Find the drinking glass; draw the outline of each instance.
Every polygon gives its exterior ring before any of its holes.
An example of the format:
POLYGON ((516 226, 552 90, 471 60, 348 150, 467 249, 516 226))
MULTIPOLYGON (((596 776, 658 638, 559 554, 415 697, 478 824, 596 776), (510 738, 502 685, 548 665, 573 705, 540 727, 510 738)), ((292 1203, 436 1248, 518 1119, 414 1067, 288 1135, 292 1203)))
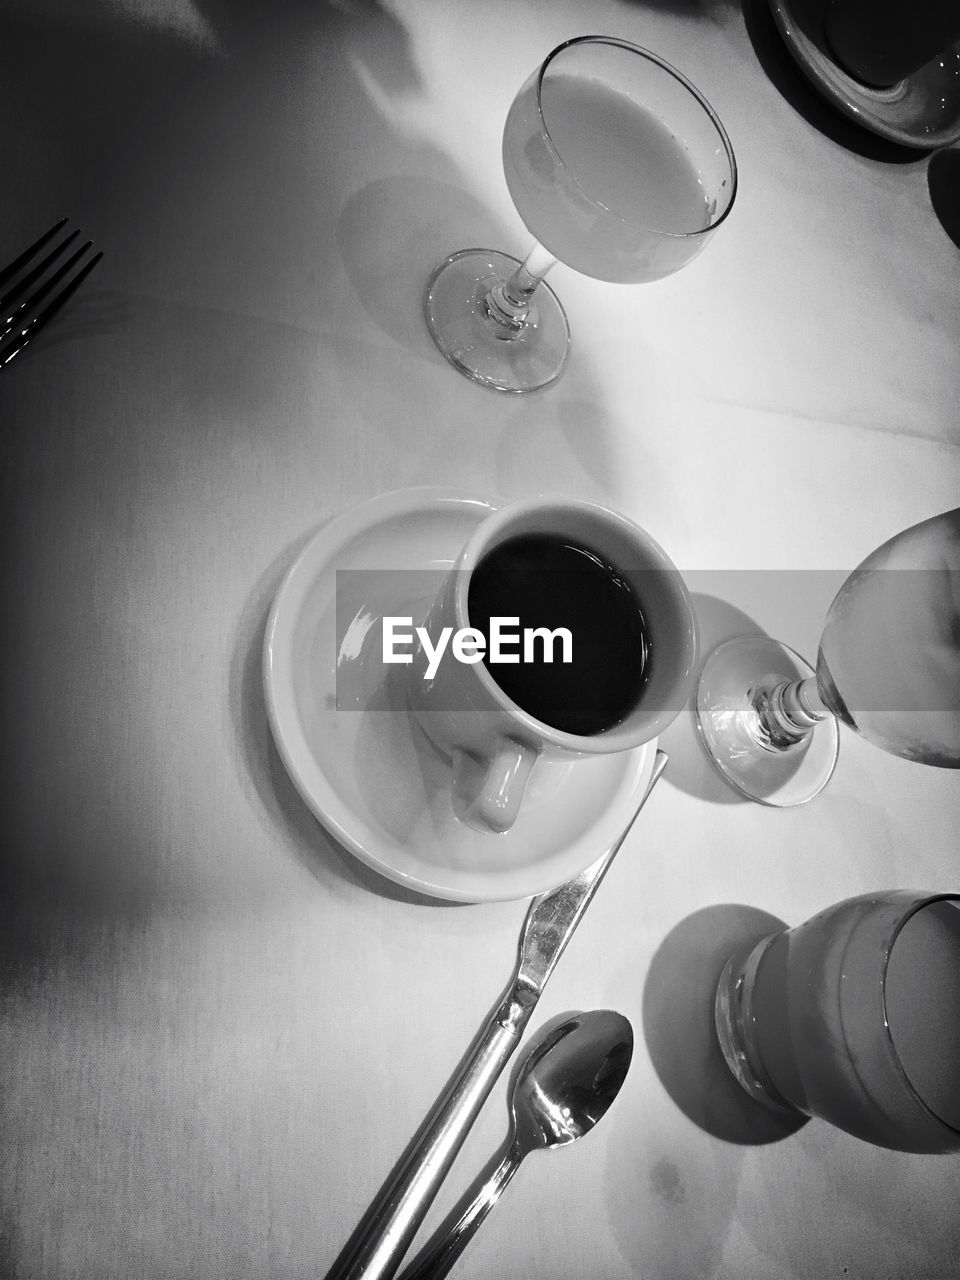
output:
POLYGON ((889 753, 930 765, 960 769, 960 507, 912 526, 877 548, 844 581, 829 610, 814 671, 802 657, 770 637, 740 637, 721 644, 705 661, 696 696, 697 723, 706 752, 728 782, 748 798, 777 807, 802 803, 816 796, 830 779, 838 756, 840 720, 889 753))
POLYGON ((743 1088, 757 1101, 778 1114, 817 1116, 867 1142, 907 1152, 960 1151, 960 898, 954 895, 890 890, 853 897, 828 908, 797 928, 770 934, 748 950, 733 953, 720 976, 715 999, 716 1032, 728 1066, 743 1088))
POLYGON ((433 271, 425 295, 425 319, 436 344, 450 362, 470 379, 500 391, 527 392, 550 383, 560 375, 569 349, 569 331, 563 307, 543 278, 558 259, 586 275, 621 284, 657 280, 681 268, 699 252, 732 208, 737 186, 736 162, 727 134, 706 99, 684 76, 652 52, 611 37, 587 36, 569 40, 552 51, 519 91, 508 114, 503 137, 503 165, 510 194, 535 243, 523 262, 496 250, 468 249, 454 254, 433 271))

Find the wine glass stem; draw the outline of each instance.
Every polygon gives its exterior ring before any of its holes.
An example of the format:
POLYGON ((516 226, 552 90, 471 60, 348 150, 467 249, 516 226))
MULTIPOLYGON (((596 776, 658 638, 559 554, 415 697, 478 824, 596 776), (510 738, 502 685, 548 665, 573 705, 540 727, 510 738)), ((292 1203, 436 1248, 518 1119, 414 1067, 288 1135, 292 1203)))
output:
POLYGON ((534 308, 533 296, 540 282, 557 260, 536 241, 525 259, 510 278, 498 282, 487 294, 485 304, 488 314, 508 331, 507 337, 516 337, 532 319, 534 308))
POLYGON ((797 681, 773 680, 759 685, 753 696, 753 706, 759 720, 758 729, 765 744, 774 749, 783 749, 799 742, 809 734, 818 723, 829 718, 832 714, 821 699, 815 675, 797 681))

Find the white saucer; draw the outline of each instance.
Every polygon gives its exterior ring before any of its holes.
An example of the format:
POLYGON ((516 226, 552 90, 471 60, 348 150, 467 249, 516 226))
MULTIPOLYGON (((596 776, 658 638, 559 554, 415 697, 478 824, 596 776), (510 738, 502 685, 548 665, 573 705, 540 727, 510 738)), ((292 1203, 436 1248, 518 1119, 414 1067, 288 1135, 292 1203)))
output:
POLYGON ((504 835, 479 832, 461 823, 452 812, 449 763, 429 744, 405 706, 400 665, 384 681, 379 657, 382 615, 411 616, 418 625, 443 578, 477 523, 496 508, 491 503, 432 488, 385 493, 323 525, 289 569, 272 608, 265 639, 264 676, 268 715, 281 757, 304 801, 331 833, 363 862, 390 879, 416 891, 445 899, 474 902, 526 898, 561 884, 591 864, 617 840, 639 802, 654 764, 655 741, 629 752, 560 764, 537 762, 516 824, 504 835), (364 655, 375 652, 379 661, 364 663, 364 655), (337 581, 337 572, 356 571, 337 581))
POLYGON ((875 133, 899 144, 924 150, 947 146, 960 138, 960 46, 954 46, 902 81, 887 89, 872 88, 849 76, 834 60, 824 35, 824 14, 828 0, 769 0, 772 15, 783 39, 801 70, 832 105, 854 122, 875 133))

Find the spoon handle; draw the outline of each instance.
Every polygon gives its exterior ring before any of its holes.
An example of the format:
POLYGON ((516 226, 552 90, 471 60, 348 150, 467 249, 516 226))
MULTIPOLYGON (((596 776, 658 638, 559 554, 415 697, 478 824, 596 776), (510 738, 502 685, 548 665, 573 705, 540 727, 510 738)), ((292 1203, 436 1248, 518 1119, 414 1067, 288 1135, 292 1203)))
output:
POLYGON ((514 1146, 471 1200, 467 1194, 449 1216, 458 1215, 454 1224, 447 1230, 443 1226, 410 1267, 402 1273, 400 1280, 438 1280, 448 1274, 503 1192, 521 1163, 524 1154, 514 1146))

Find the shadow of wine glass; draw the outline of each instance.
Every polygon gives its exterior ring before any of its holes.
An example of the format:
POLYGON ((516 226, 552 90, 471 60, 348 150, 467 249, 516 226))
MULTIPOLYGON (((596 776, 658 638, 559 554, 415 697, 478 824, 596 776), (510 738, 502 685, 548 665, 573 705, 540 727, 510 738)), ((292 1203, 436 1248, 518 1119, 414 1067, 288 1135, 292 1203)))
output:
POLYGON ((731 1144, 762 1145, 780 1141, 804 1126, 807 1116, 782 1117, 766 1110, 743 1090, 728 1069, 719 1046, 714 1023, 714 997, 721 970, 733 951, 747 948, 765 935, 787 927, 783 921, 768 913, 739 903, 706 907, 685 918, 666 936, 651 961, 643 993, 643 1029, 651 1061, 666 1091, 681 1111, 702 1130, 731 1144))
MULTIPOLYGON (((414 176, 395 175, 374 179, 355 192, 346 202, 337 223, 337 242, 345 270, 366 313, 382 331, 399 344, 420 354, 434 354, 434 347, 425 324, 413 326, 410 318, 422 315, 424 290, 431 271, 449 254, 465 245, 499 245, 512 239, 485 206, 451 182, 419 172, 414 176)), ((420 168, 439 165, 436 159, 420 154, 420 168)))

